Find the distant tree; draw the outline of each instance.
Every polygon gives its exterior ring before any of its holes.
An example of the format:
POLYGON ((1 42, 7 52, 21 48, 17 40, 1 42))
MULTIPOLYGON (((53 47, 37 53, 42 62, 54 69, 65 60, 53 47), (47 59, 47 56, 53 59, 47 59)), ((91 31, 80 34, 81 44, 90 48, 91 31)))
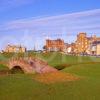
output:
POLYGON ((43 46, 43 49, 46 50, 46 46, 43 46))

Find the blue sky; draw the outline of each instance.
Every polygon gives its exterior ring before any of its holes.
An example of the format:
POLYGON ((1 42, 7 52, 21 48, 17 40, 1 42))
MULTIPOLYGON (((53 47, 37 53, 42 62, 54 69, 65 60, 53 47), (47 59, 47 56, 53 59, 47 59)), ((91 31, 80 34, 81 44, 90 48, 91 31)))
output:
POLYGON ((65 42, 74 42, 77 34, 80 32, 87 32, 89 36, 95 34, 98 36, 100 36, 100 0, 1 0, 0 3, 0 35, 1 39, 0 45, 0 49, 2 49, 8 44, 13 44, 17 45, 20 44, 25 46, 29 49, 33 49, 35 44, 37 49, 41 49, 43 46, 45 42, 45 39, 49 38, 52 39, 61 38, 65 40, 65 42))

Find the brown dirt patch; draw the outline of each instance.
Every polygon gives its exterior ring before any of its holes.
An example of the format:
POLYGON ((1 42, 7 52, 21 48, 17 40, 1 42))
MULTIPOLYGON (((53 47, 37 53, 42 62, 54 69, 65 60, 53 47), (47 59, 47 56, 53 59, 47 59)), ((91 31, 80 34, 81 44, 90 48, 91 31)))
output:
POLYGON ((5 70, 6 71, 0 71, 0 76, 5 76, 9 74, 9 72, 5 70))
POLYGON ((79 77, 73 75, 69 73, 60 72, 57 72, 53 73, 49 73, 41 74, 37 74, 34 78, 35 80, 40 82, 43 83, 47 84, 59 82, 72 81, 79 80, 79 77))

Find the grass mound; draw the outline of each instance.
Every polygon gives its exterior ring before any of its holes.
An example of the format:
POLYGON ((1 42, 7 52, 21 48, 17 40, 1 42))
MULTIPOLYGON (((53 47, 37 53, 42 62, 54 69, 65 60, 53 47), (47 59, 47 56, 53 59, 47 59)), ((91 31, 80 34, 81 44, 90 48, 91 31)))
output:
POLYGON ((43 83, 48 84, 59 82, 72 81, 78 80, 80 78, 76 76, 69 73, 60 72, 56 72, 54 73, 49 73, 41 74, 37 74, 34 78, 35 80, 43 83))

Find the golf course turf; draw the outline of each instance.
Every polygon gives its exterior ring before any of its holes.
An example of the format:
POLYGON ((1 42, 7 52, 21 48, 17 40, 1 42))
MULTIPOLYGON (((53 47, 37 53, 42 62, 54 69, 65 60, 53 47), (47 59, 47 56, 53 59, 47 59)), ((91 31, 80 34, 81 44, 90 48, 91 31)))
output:
MULTIPOLYGON (((11 74, 6 66, 2 64, 0 64, 0 100, 100 100, 100 58, 83 56, 77 56, 65 55, 60 53, 56 53, 52 52, 54 53, 49 53, 45 54, 41 53, 30 53, 28 54, 29 56, 38 57, 47 62, 48 62, 48 64, 55 68, 59 69, 59 73, 55 73, 51 74, 51 73, 39 75, 40 74, 27 74, 19 73, 11 74), (71 79, 73 80, 68 80, 71 79)), ((0 60, 2 61, 6 61, 14 55, 12 54, 1 54, 0 56, 0 60)), ((19 54, 16 56, 24 56, 20 54, 19 54)))

